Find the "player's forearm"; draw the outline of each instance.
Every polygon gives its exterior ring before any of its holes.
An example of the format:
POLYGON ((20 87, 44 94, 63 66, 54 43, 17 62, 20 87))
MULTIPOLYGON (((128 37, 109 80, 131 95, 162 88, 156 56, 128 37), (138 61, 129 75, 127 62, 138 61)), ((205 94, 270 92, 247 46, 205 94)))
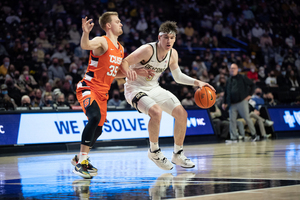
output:
POLYGON ((123 74, 124 73, 120 70, 119 69, 115 77, 116 78, 125 78, 126 76, 127 75, 123 74))
POLYGON ((190 85, 192 86, 196 85, 196 82, 197 80, 186 75, 182 73, 180 69, 178 68, 174 69, 176 70, 172 70, 172 74, 175 81, 178 83, 186 85, 190 85))
POLYGON ((87 33, 83 32, 81 39, 81 43, 80 44, 82 49, 87 50, 92 50, 90 44, 89 37, 89 33, 87 33))
POLYGON ((120 70, 118 71, 122 71, 122 73, 126 75, 129 70, 130 70, 129 65, 129 64, 125 58, 122 62, 121 67, 120 65, 120 70))

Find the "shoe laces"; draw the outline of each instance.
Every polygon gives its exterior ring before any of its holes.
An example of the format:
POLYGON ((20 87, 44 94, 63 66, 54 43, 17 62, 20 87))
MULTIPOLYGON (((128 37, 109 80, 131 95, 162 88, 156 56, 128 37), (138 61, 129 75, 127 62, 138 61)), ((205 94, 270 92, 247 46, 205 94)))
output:
POLYGON ((179 156, 179 158, 187 162, 187 161, 191 160, 187 158, 184 154, 183 150, 181 150, 178 152, 177 153, 179 156))
POLYGON ((166 163, 167 162, 167 158, 163 155, 160 149, 157 150, 151 153, 155 153, 156 157, 160 159, 163 163, 166 163))

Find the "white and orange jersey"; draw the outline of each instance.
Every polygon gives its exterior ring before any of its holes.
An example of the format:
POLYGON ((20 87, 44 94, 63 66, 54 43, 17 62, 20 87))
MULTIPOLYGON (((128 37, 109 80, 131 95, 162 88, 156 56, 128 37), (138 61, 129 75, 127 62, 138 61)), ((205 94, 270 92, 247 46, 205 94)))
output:
POLYGON ((124 50, 122 46, 118 41, 119 48, 116 48, 109 38, 107 36, 103 36, 106 40, 108 44, 108 49, 103 55, 99 56, 93 55, 93 51, 90 51, 89 62, 87 70, 84 77, 77 85, 77 90, 94 90, 100 93, 107 93, 110 88, 111 84, 115 77, 119 69, 123 59, 124 55, 124 50))

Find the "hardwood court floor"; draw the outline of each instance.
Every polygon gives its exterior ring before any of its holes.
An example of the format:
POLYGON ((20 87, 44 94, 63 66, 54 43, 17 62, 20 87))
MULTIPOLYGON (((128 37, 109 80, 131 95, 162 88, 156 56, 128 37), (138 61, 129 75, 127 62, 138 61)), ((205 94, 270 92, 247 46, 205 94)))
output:
MULTIPOLYGON (((111 200, 170 199, 206 200, 217 199, 224 200, 231 199, 248 200, 265 199, 269 200, 278 199, 300 199, 300 139, 287 139, 283 140, 271 140, 267 141, 235 143, 230 145, 223 143, 200 145, 190 145, 184 147, 185 153, 197 166, 192 169, 186 169, 176 166, 170 171, 163 171, 147 158, 147 148, 138 148, 107 150, 94 150, 90 153, 91 161, 99 170, 98 175, 89 180, 77 176, 72 173, 73 167, 70 162, 75 153, 62 153, 0 157, 0 199, 107 199, 111 200)), ((171 160, 173 146, 162 147, 163 153, 171 160)))

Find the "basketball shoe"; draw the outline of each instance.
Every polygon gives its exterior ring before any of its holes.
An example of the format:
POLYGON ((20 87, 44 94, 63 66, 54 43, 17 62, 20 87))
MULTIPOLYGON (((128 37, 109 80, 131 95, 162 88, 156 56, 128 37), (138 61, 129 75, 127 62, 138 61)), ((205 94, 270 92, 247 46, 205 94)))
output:
POLYGON ((194 168, 195 166, 195 164, 189 159, 184 155, 183 150, 181 150, 177 153, 175 153, 173 152, 172 160, 171 161, 172 163, 180 166, 184 168, 194 168))
MULTIPOLYGON (((88 162, 87 171, 91 173, 97 173, 98 169, 91 164, 89 157, 87 158, 88 162)), ((78 163, 79 159, 77 155, 75 155, 74 158, 73 157, 71 161, 72 165, 76 166, 78 163)))
POLYGON ((165 157, 161 151, 161 149, 159 149, 153 152, 150 151, 150 148, 148 151, 148 158, 154 162, 158 167, 164 170, 169 170, 173 169, 173 166, 171 162, 165 157))
POLYGON ((83 160, 82 162, 77 164, 74 169, 73 172, 74 173, 77 175, 78 175, 84 178, 88 179, 92 178, 92 177, 88 171, 87 170, 88 162, 87 160, 83 160))

